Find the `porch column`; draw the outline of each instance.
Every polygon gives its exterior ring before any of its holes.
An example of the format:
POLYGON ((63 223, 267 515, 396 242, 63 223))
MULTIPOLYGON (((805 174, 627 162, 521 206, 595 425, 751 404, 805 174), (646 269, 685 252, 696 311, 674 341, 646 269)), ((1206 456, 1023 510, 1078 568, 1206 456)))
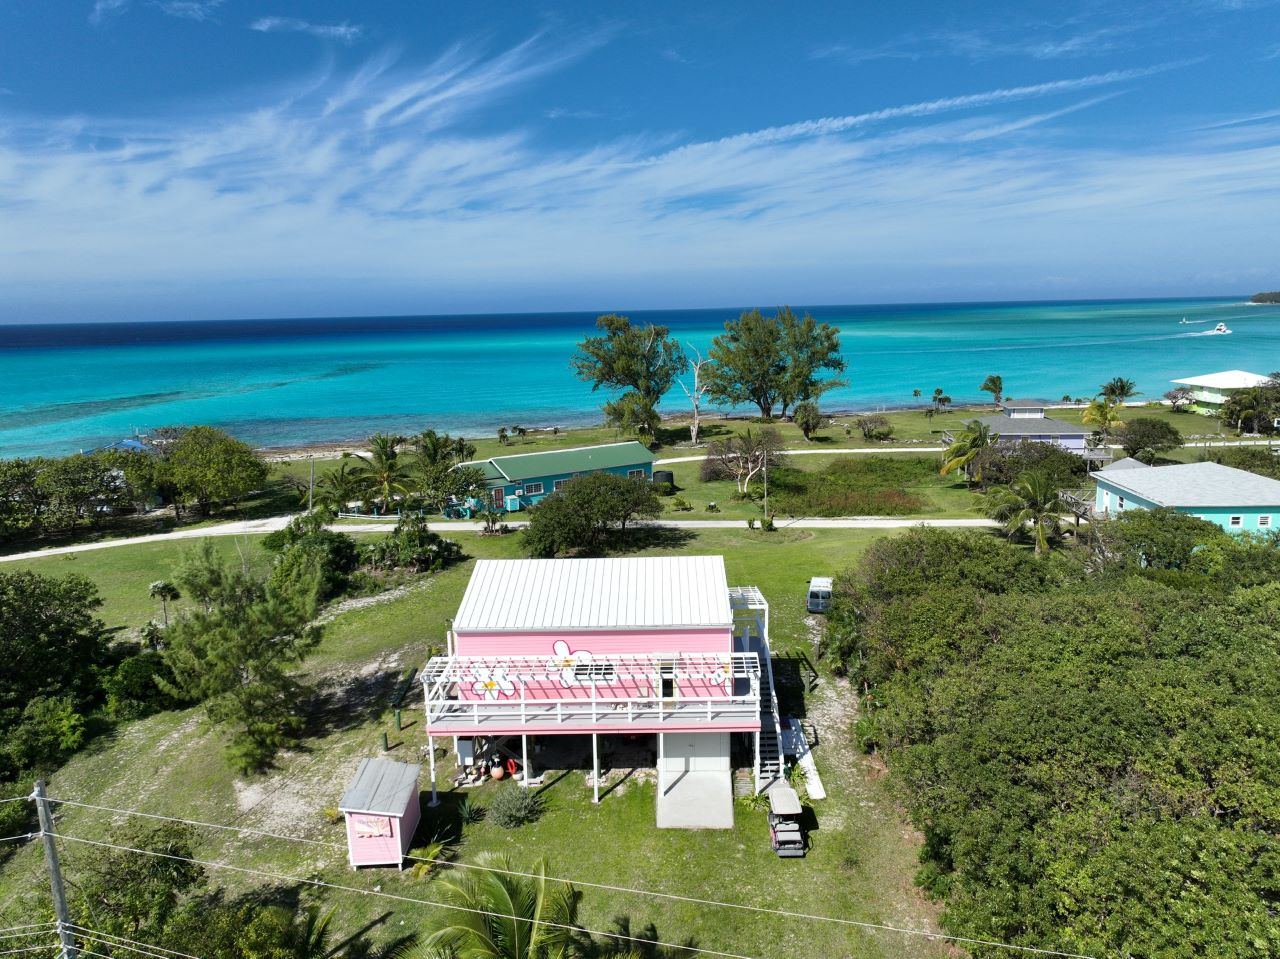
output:
POLYGON ((658 766, 657 773, 658 795, 663 795, 664 762, 664 735, 661 731, 657 733, 658 743, 658 766))
POLYGON ((522 786, 528 788, 531 775, 528 757, 528 739, 527 734, 522 734, 521 738, 522 742, 522 757, 523 773, 522 786))
POLYGON ((432 789, 432 796, 429 806, 434 807, 439 805, 433 741, 430 735, 427 736, 427 748, 432 789))
POLYGON ((599 770, 598 747, 598 734, 593 732, 592 737, 593 773, 593 804, 599 804, 599 770))

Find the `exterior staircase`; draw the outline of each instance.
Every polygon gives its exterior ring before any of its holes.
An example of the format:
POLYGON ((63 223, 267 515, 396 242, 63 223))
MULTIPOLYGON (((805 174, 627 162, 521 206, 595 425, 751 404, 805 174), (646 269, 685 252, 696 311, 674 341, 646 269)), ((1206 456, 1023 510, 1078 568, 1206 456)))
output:
POLYGON ((761 663, 760 676, 760 729, 755 768, 755 784, 757 793, 763 792, 782 779, 783 762, 781 736, 781 719, 773 675, 771 654, 767 642, 763 637, 752 632, 749 637, 749 649, 758 655, 761 663))

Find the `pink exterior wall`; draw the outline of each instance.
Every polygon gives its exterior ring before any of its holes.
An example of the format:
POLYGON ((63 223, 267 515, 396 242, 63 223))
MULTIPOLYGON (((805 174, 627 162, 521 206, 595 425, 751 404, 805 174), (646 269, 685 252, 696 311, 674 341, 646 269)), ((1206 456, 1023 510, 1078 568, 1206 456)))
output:
POLYGON ((370 865, 399 865, 403 857, 399 828, 400 818, 393 816, 376 816, 365 814, 349 813, 345 815, 350 861, 353 866, 370 865), (388 835, 384 836, 361 835, 360 825, 372 825, 380 822, 385 824, 388 835))
MULTIPOLYGON (((727 654, 733 653, 733 636, 731 628, 718 629, 602 631, 529 633, 456 633, 455 652, 459 657, 516 656, 546 657, 549 664, 547 669, 523 680, 526 699, 580 699, 586 701, 596 698, 653 698, 659 695, 656 672, 653 680, 628 678, 613 683, 564 680, 572 675, 572 668, 563 677, 560 670, 549 665, 566 646, 570 657, 580 653, 575 662, 603 665, 618 655, 689 652, 727 654), (556 643, 566 644, 557 650, 556 643)), ((677 682, 677 697, 728 696, 730 687, 707 679, 682 679, 677 682)), ((472 682, 491 678, 478 675, 460 677, 459 696, 464 700, 494 698, 475 693, 472 682)), ((516 685, 512 691, 495 690, 497 701, 519 699, 521 681, 513 677, 507 678, 516 685)))
POLYGON ((416 788, 401 816, 357 813, 345 813, 350 862, 352 866, 383 865, 402 865, 404 855, 408 852, 420 819, 420 798, 416 788), (389 835, 384 836, 360 835, 360 825, 385 827, 389 835))

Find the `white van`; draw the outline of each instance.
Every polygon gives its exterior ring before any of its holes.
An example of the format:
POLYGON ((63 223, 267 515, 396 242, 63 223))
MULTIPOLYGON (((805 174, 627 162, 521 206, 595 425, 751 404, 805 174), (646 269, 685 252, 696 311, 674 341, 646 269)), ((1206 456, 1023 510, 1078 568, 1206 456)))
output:
POLYGON ((833 582, 832 577, 812 577, 809 584, 806 608, 809 613, 825 613, 830 606, 832 594, 833 582))

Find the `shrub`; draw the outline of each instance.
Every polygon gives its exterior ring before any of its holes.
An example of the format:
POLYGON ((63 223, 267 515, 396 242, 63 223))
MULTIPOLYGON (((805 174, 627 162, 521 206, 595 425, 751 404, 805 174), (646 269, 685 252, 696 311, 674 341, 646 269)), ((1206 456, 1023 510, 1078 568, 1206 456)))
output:
POLYGON ((466 795, 458 802, 457 811, 459 819, 463 824, 470 825, 481 822, 487 816, 485 807, 473 801, 472 797, 466 795))
POLYGON ((809 440, 812 434, 826 425, 827 421, 822 415, 817 404, 812 401, 804 401, 796 405, 793 414, 793 421, 800 430, 805 439, 809 440))
POLYGON ((682 512, 691 511, 693 508, 691 504, 684 498, 680 496, 676 496, 672 501, 671 505, 673 510, 682 512))
POLYGON ((1157 454, 1182 446, 1183 438, 1178 430, 1163 420, 1146 417, 1139 417, 1128 422, 1120 434, 1120 442, 1127 455, 1151 461, 1157 454))
POLYGON ((392 533, 368 545, 364 552, 364 558, 373 568, 390 569, 407 568, 419 572, 435 572, 461 559, 463 555, 462 547, 430 530, 426 517, 421 514, 403 514, 392 533))
POLYGON ((321 811, 322 816, 327 823, 333 825, 337 825, 343 821, 344 815, 338 807, 324 807, 321 811))
POLYGON ((544 810, 544 803, 541 797, 529 788, 512 783, 499 788, 487 808, 487 817, 502 828, 512 829, 536 821, 544 810))
POLYGON ((983 484, 1001 486, 1011 484, 1027 472, 1040 471, 1047 473, 1055 484, 1063 488, 1082 483, 1087 471, 1087 465, 1083 458, 1053 443, 1024 440, 1017 443, 994 444, 981 450, 973 463, 973 475, 982 475, 983 484))
POLYGON ((6 736, 3 750, 15 769, 50 770, 82 746, 85 735, 85 721, 70 696, 56 697, 39 697, 31 700, 22 711, 21 720, 6 736))
POLYGON ((147 651, 127 658, 120 662, 104 682, 107 698, 107 711, 113 718, 123 720, 140 718, 172 708, 178 704, 175 698, 163 690, 157 682, 158 677, 171 683, 174 676, 159 652, 147 651))
POLYGON ((656 494, 660 496, 670 496, 675 493, 676 487, 671 483, 662 482, 653 484, 653 489, 656 494))
POLYGON ((529 525, 524 530, 523 541, 531 557, 551 557, 564 553, 600 551, 614 535, 625 535, 628 522, 662 515, 662 506, 648 480, 628 478, 607 472, 574 477, 531 509, 529 525))
POLYGON ((879 414, 869 414, 856 417, 853 422, 860 431, 866 440, 886 440, 892 437, 894 430, 887 417, 879 414))

